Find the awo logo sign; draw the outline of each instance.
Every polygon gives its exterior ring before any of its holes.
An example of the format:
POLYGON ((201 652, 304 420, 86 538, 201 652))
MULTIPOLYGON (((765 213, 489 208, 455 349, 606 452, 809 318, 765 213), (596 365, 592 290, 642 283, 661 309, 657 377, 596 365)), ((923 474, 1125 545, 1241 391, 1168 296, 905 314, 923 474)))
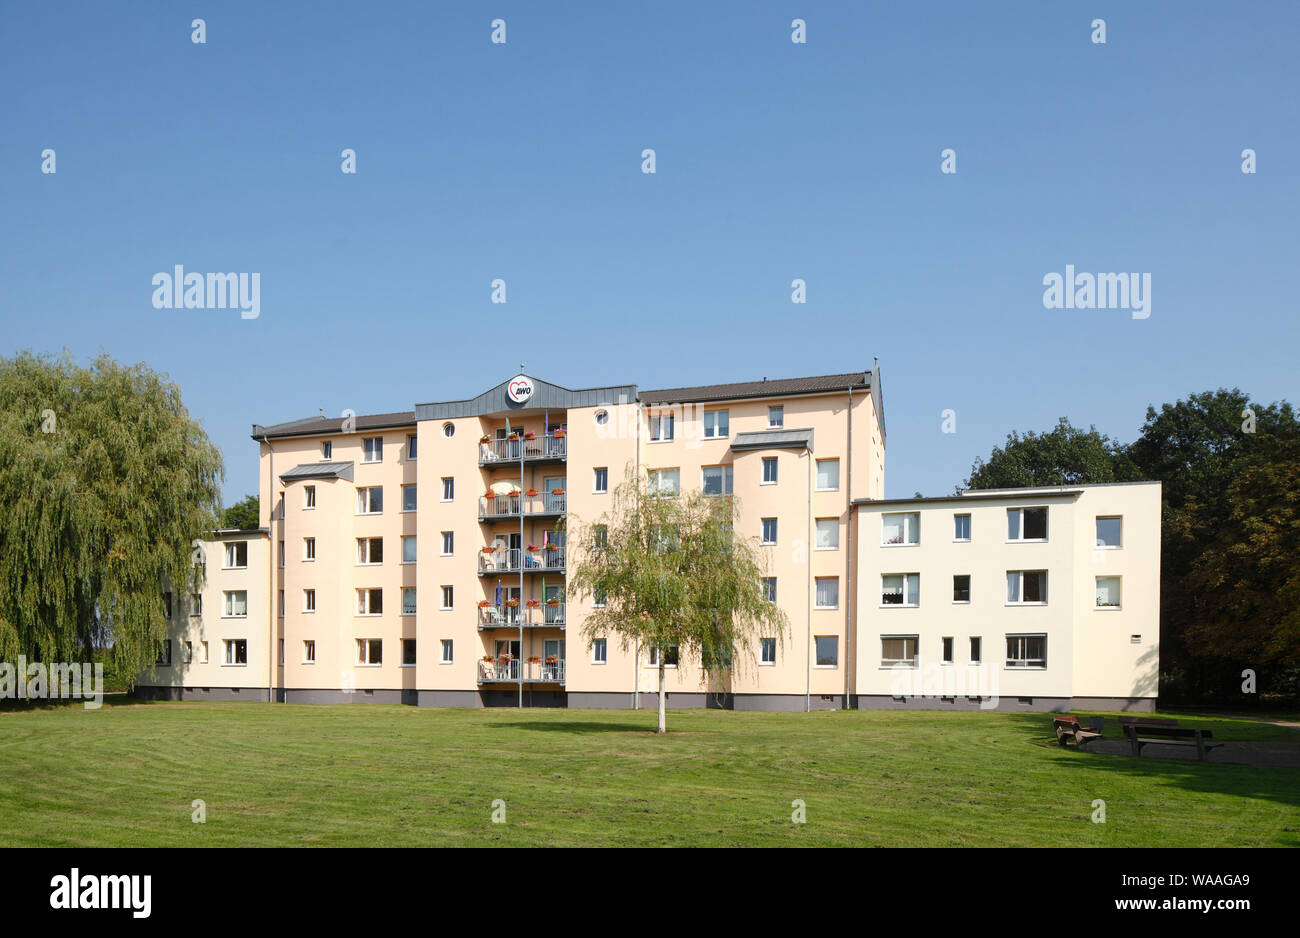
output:
POLYGON ((151 875, 108 875, 81 874, 80 869, 73 867, 68 876, 56 875, 51 880, 50 907, 57 910, 130 910, 135 919, 149 918, 151 912, 151 875))
POLYGON ((507 385, 507 395, 510 401, 520 404, 525 403, 532 398, 535 388, 532 380, 526 376, 521 374, 510 380, 507 385))

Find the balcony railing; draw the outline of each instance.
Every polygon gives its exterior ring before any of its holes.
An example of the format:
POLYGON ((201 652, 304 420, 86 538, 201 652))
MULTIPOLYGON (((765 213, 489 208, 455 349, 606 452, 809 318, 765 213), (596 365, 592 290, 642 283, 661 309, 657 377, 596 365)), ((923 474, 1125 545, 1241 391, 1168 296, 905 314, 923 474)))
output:
POLYGON ((480 465, 536 460, 564 460, 567 456, 567 437, 547 434, 533 439, 493 439, 480 444, 480 465))
POLYGON ((518 517, 521 513, 526 516, 551 515, 564 515, 567 510, 567 498, 566 494, 541 493, 531 496, 520 493, 479 497, 479 516, 483 518, 518 517))
POLYGON ((496 659, 489 661, 479 661, 478 683, 519 683, 521 674, 524 683, 565 683, 565 660, 549 663, 545 661, 533 662, 517 659, 505 660, 496 659))
POLYGON ((502 628, 517 628, 521 626, 528 628, 565 628, 565 607, 563 603, 552 606, 543 603, 535 608, 524 605, 513 607, 503 604, 498 605, 480 606, 478 610, 478 629, 483 630, 502 628))
POLYGON ((565 568, 565 548, 557 548, 543 547, 536 551, 524 550, 516 548, 498 548, 486 553, 479 552, 479 574, 530 572, 563 572, 565 568))

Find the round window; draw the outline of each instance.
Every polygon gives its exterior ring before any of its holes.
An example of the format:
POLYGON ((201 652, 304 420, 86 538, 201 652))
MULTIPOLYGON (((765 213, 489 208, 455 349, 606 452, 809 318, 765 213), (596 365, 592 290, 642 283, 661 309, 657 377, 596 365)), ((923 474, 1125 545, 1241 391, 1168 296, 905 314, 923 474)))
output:
POLYGON ((594 414, 594 420, 597 425, 603 425, 607 424, 609 417, 607 410, 601 409, 594 414))
POLYGON ((449 422, 443 425, 442 430, 444 437, 451 438, 455 432, 455 428, 453 423, 449 422))

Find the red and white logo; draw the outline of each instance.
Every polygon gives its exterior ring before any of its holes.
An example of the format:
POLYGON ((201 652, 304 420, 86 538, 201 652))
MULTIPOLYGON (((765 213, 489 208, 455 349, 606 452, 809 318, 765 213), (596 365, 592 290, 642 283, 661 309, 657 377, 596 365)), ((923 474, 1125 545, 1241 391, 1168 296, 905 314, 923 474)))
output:
POLYGON ((507 396, 513 403, 525 403, 531 398, 534 392, 534 385, 531 379, 521 374, 510 380, 507 385, 507 396))

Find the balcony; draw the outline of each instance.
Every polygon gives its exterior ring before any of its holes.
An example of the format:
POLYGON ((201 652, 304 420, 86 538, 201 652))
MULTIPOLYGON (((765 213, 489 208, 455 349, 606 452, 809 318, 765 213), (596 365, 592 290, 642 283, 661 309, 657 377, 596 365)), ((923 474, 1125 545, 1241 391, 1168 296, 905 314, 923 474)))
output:
POLYGON ((479 521, 523 516, 532 517, 554 517, 563 516, 567 510, 567 498, 566 494, 542 493, 534 495, 523 493, 515 493, 479 497, 479 521))
POLYGON ((479 554, 479 575, 514 573, 554 573, 563 574, 565 570, 565 548, 548 546, 534 551, 515 548, 496 548, 479 554))
POLYGON ((522 677, 523 683, 536 683, 565 684, 565 663, 563 659, 552 661, 543 660, 535 662, 516 659, 493 659, 489 661, 480 660, 478 668, 477 684, 502 683, 518 683, 522 677))
POLYGON ((565 629, 565 606, 562 602, 554 606, 543 603, 537 607, 497 605, 480 606, 478 610, 478 630, 533 628, 552 628, 565 629))
POLYGON ((504 463, 531 463, 564 462, 567 456, 567 439, 564 435, 558 436, 548 434, 540 437, 512 439, 494 439, 480 443, 479 465, 484 467, 504 463))

